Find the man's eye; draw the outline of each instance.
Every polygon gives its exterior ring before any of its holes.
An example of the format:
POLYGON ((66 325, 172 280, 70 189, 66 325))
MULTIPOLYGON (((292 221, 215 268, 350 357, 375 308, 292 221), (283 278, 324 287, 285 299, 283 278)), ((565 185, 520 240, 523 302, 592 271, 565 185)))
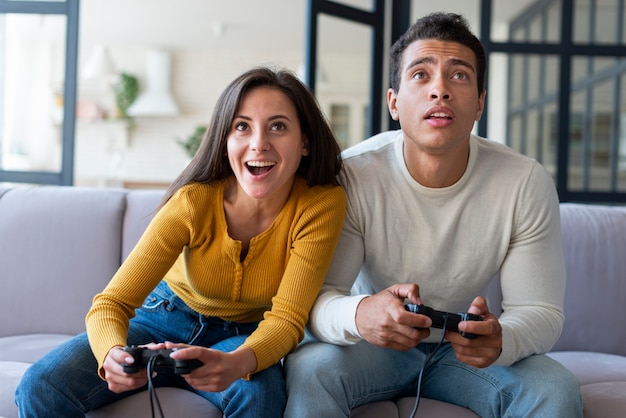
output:
POLYGON ((414 79, 422 79, 426 78, 426 74, 427 73, 419 71, 421 72, 416 72, 413 76, 414 79))
POLYGON ((453 79, 463 80, 467 79, 467 75, 464 73, 460 72, 453 74, 453 79))

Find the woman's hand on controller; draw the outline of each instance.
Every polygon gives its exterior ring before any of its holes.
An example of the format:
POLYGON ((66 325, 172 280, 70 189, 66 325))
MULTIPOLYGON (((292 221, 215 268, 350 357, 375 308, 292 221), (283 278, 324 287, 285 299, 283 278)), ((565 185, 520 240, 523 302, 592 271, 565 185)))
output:
POLYGON ((171 357, 178 360, 189 360, 196 359, 202 362, 203 366, 199 367, 188 374, 182 375, 188 383, 196 389, 209 392, 217 392, 225 390, 236 380, 247 376, 251 373, 255 371, 257 366, 255 353, 249 347, 241 346, 231 352, 224 352, 204 347, 166 342, 166 349, 178 348, 178 350, 171 354, 171 357))
MULTIPOLYGON (((105 359, 103 364, 101 373, 107 382, 109 390, 115 393, 120 393, 139 388, 147 384, 147 378, 146 369, 141 369, 136 373, 130 374, 123 372, 122 363, 132 364, 134 360, 132 356, 125 351, 119 346, 115 346, 110 350, 105 359)), ((144 346, 151 349, 160 349, 165 348, 164 344, 151 343, 144 346)))

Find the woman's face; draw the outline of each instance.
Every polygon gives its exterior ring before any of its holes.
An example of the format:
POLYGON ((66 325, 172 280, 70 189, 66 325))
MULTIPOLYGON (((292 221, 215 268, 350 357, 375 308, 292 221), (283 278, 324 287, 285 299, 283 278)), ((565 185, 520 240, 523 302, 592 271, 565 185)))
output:
POLYGON ((227 140, 227 149, 230 165, 240 186, 248 196, 258 199, 285 197, 289 194, 302 157, 309 154, 307 141, 302 134, 295 107, 290 99, 277 88, 262 86, 251 89, 243 96, 240 106, 235 115, 227 140))

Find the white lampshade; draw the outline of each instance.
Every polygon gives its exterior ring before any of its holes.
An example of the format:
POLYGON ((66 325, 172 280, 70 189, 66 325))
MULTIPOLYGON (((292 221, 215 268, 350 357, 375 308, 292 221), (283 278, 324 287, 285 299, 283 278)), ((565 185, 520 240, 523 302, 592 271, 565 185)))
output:
POLYGON ((170 55, 167 51, 159 50, 152 50, 148 52, 147 61, 146 88, 132 104, 127 110, 128 116, 174 116, 178 114, 178 107, 170 92, 169 86, 170 82, 170 55))
POLYGON ((116 76, 116 71, 108 50, 104 45, 97 45, 92 52, 87 61, 82 69, 82 78, 87 80, 92 79, 110 79, 116 76))

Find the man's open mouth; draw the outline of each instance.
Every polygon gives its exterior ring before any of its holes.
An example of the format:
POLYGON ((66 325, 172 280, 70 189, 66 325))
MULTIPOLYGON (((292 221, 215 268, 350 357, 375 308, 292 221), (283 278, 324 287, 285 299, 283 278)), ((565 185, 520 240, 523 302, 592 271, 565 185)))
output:
POLYGON ((427 119, 452 119, 452 117, 448 114, 444 112, 435 112, 427 116, 427 119))

